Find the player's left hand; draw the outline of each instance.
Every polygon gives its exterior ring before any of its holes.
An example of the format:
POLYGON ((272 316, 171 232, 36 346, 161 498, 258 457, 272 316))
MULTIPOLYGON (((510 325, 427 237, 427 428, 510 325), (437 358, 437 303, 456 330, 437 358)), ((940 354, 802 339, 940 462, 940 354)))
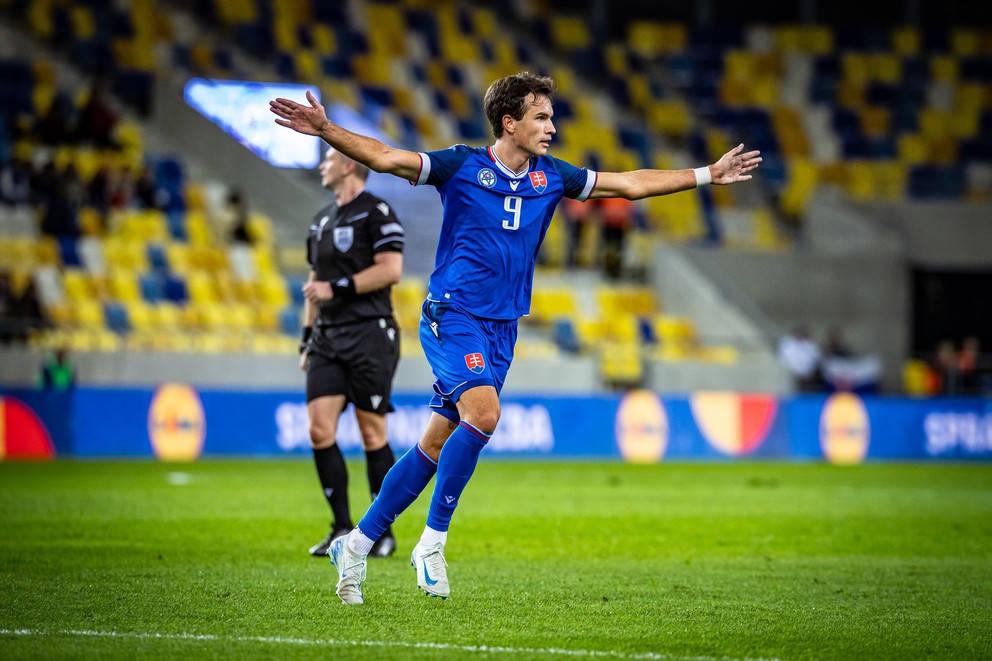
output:
POLYGON ((753 177, 747 173, 757 168, 761 162, 760 151, 756 150, 742 153, 745 144, 742 143, 725 154, 714 164, 709 166, 713 184, 723 185, 749 180, 753 177))
POLYGON ((319 303, 333 299, 333 292, 329 281, 309 281, 303 285, 302 290, 305 298, 312 303, 319 303))
POLYGON ((270 101, 270 111, 280 118, 275 120, 276 123, 307 135, 319 136, 322 130, 328 122, 325 109, 308 89, 306 96, 309 107, 289 99, 279 98, 270 101))

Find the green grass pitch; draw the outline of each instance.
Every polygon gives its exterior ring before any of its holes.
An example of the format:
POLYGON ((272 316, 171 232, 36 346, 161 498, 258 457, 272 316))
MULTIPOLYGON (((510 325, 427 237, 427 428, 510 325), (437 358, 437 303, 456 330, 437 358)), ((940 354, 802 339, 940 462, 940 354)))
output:
MULTIPOLYGON (((324 534, 329 517, 307 460, 209 460, 184 465, 139 461, 73 461, 0 465, 0 659, 56 658, 377 659, 646 659, 710 661, 720 659, 992 659, 992 465, 880 464, 846 468, 798 463, 668 464, 637 466, 616 463, 500 461, 485 455, 455 517, 447 549, 452 598, 434 601, 418 591, 408 555, 425 521, 427 494, 396 522, 399 552, 388 560, 370 560, 363 607, 346 607, 334 595, 335 572, 327 560, 310 558, 305 550, 324 534)), ((351 492, 356 520, 368 503, 363 463, 352 463, 351 492)))

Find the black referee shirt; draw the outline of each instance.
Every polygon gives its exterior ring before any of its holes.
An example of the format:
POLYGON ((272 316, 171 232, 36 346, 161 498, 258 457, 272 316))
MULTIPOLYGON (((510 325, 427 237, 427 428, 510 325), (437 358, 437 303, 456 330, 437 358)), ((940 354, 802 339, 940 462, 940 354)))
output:
MULTIPOLYGON (((403 252, 405 240, 404 228, 389 205, 379 197, 364 191, 343 207, 332 204, 322 209, 315 215, 310 228, 307 244, 308 261, 316 279, 333 283, 343 277, 350 277, 374 264, 374 256, 381 252, 403 252)), ((387 287, 348 299, 335 298, 320 304, 316 321, 317 325, 342 325, 369 318, 392 316, 391 288, 387 287)))

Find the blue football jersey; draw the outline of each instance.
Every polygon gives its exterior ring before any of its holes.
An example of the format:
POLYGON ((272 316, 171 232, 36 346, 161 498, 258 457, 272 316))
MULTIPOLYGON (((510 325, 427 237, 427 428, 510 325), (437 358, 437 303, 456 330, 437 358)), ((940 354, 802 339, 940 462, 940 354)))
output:
POLYGON ((416 185, 430 184, 436 187, 441 197, 443 213, 434 270, 428 283, 430 300, 450 303, 478 317, 501 320, 516 319, 529 313, 533 277, 539 250, 556 207, 563 196, 583 201, 591 194, 597 179, 596 173, 549 156, 531 158, 526 172, 514 173, 499 161, 491 147, 471 148, 463 144, 443 150, 420 153, 422 166, 416 185))

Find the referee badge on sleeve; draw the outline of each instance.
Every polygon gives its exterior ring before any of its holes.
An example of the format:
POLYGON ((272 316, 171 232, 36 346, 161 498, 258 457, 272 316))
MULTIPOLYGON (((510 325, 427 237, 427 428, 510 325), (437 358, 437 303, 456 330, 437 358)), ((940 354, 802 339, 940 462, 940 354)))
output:
POLYGON ((335 227, 333 231, 333 242, 335 247, 341 252, 347 252, 353 244, 354 236, 354 229, 350 226, 345 226, 343 227, 335 227))

